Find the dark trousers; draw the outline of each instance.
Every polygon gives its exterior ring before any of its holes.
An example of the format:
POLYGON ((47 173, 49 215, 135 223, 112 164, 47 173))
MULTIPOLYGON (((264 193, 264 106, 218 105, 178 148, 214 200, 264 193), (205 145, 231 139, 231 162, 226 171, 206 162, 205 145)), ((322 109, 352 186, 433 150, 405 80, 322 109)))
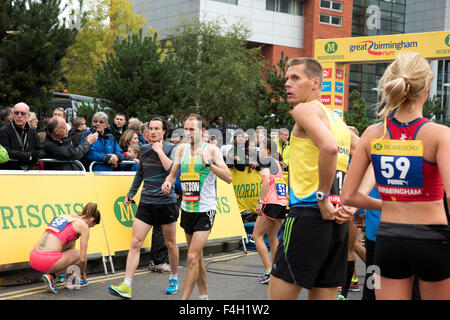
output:
POLYGON ((154 263, 156 265, 164 263, 168 263, 168 250, 165 244, 165 240, 163 235, 162 228, 161 226, 153 226, 152 231, 152 241, 150 254, 150 258, 154 263))

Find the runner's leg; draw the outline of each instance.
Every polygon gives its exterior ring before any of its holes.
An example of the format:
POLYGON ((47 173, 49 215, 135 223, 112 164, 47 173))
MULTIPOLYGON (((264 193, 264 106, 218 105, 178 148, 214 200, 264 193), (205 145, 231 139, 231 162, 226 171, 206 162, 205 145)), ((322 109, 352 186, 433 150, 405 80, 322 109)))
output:
POLYGON ((140 256, 140 250, 146 237, 152 226, 147 224, 139 219, 135 218, 133 223, 132 232, 132 239, 130 247, 127 258, 125 278, 132 279, 137 268, 139 264, 140 256))
POLYGON ((297 299, 301 291, 301 287, 285 281, 272 275, 269 283, 268 296, 269 300, 293 300, 297 299))
MULTIPOLYGON (((187 260, 188 268, 186 273, 183 291, 182 300, 188 300, 200 276, 204 277, 202 278, 200 284, 204 287, 198 288, 206 291, 206 284, 204 280, 205 276, 201 275, 201 271, 203 248, 206 242, 210 232, 210 230, 206 231, 198 231, 191 235, 186 233, 186 238, 188 242, 189 247, 188 251, 187 260)), ((204 269, 204 263, 203 266, 204 269)))
POLYGON ((413 277, 402 279, 395 279, 383 277, 377 274, 374 275, 375 285, 375 295, 377 300, 411 300, 413 284, 413 277))
POLYGON ((176 241, 176 232, 177 222, 173 222, 173 223, 162 225, 162 228, 166 246, 168 248, 170 268, 171 268, 171 274, 175 275, 178 271, 179 257, 179 252, 178 247, 176 241))
POLYGON ((432 282, 419 280, 420 295, 422 300, 450 300, 450 278, 440 281, 432 282))
MULTIPOLYGON (((270 231, 272 226, 271 221, 262 215, 258 216, 254 226, 253 237, 257 251, 264 267, 265 271, 268 272, 271 270, 271 262, 269 256, 268 250, 266 244, 264 240, 264 235, 270 231)), ((274 252, 272 251, 273 245, 269 240, 271 251, 276 253, 276 247, 274 252)))

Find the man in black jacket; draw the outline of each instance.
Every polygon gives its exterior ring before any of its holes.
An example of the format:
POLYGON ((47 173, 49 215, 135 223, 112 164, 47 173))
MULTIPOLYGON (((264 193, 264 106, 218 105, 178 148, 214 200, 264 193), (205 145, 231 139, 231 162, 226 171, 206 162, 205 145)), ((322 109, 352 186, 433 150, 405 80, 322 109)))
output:
POLYGON ((13 107, 12 112, 13 121, 10 123, 0 128, 0 143, 8 152, 9 158, 12 160, 0 165, 0 170, 30 170, 34 168, 39 158, 43 158, 45 155, 43 151, 41 151, 39 138, 35 129, 29 127, 27 121, 30 115, 29 108, 27 104, 20 102, 13 107))
MULTIPOLYGON (((98 137, 98 133, 90 133, 83 142, 76 148, 73 146, 71 137, 67 137, 67 126, 64 118, 58 117, 54 117, 47 123, 47 133, 43 145, 47 158, 50 158, 60 160, 79 160, 85 156, 89 152, 91 144, 97 141, 98 137)), ((46 162, 44 165, 44 169, 49 170, 80 170, 79 166, 72 162, 46 162)))

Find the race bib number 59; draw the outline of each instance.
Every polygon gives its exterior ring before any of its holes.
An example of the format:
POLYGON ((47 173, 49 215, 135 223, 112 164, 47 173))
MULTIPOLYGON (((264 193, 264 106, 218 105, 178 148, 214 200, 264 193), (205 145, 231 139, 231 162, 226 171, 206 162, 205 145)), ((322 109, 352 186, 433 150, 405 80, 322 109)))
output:
POLYGON ((393 197, 400 196, 413 196, 421 194, 423 187, 423 176, 422 172, 423 152, 423 145, 421 141, 411 140, 406 141, 400 140, 373 140, 371 143, 371 156, 379 192, 384 195, 393 197))

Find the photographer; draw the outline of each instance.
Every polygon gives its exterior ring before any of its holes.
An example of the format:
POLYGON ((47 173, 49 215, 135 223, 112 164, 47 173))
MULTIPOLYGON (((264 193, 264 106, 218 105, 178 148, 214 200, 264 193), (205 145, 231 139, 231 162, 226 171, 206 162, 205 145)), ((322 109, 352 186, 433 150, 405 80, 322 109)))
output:
POLYGON ((113 171, 113 169, 118 167, 119 162, 124 160, 123 152, 108 128, 107 129, 108 121, 108 116, 103 112, 96 112, 92 119, 92 127, 84 132, 80 137, 79 144, 81 144, 91 133, 96 132, 98 133, 98 140, 92 144, 90 150, 84 157, 82 161, 87 170, 92 162, 99 162, 93 165, 93 171, 113 171))

